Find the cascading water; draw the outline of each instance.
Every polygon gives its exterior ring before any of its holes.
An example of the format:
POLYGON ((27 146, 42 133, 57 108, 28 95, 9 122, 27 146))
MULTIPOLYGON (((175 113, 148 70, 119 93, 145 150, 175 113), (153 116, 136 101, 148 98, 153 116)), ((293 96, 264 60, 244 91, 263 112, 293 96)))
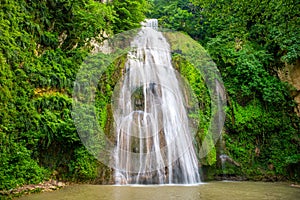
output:
POLYGON ((147 19, 146 21, 142 23, 143 28, 144 27, 148 27, 153 29, 156 30, 158 29, 158 20, 156 19, 147 19))
POLYGON ((116 168, 115 173, 115 183, 120 184, 170 184, 174 183, 185 184, 197 183, 200 182, 200 176, 198 172, 198 162, 193 145, 193 139, 187 113, 185 106, 185 99, 182 89, 182 84, 178 75, 174 70, 171 63, 171 57, 169 44, 161 32, 156 31, 157 27, 157 21, 152 20, 145 25, 149 27, 143 27, 131 43, 132 50, 128 54, 128 58, 125 65, 126 69, 125 75, 119 86, 118 94, 114 98, 114 103, 113 101, 116 138, 115 156, 114 156, 116 168))

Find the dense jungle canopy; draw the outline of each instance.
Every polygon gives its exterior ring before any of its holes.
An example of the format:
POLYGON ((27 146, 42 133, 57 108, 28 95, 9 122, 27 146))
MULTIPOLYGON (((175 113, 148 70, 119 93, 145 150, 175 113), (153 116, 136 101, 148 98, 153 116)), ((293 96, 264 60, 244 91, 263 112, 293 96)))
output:
MULTIPOLYGON (((300 89, 281 79, 278 72, 288 66, 299 67, 300 45, 299 21, 300 5, 296 0, 185 0, 114 0, 105 3, 95 0, 1 0, 0 9, 0 172, 0 190, 8 190, 26 184, 34 184, 50 178, 85 182, 108 183, 112 172, 90 155, 82 144, 78 135, 71 116, 73 82, 81 63, 92 50, 92 41, 102 42, 107 36, 140 27, 140 22, 147 18, 157 18, 163 28, 184 32, 202 45, 208 52, 220 71, 227 91, 226 121, 224 131, 224 152, 240 164, 240 168, 229 164, 226 169, 226 174, 236 174, 255 180, 300 180, 300 122, 294 97, 298 95, 300 89)), ((110 128, 108 95, 113 89, 114 77, 125 59, 121 58, 106 73, 107 84, 99 95, 99 105, 107 107, 101 113, 101 125, 104 130, 110 128)), ((220 173, 216 156, 203 161, 203 165, 212 169, 214 174, 220 173)), ((182 60, 181 65, 188 68, 190 64, 182 60)), ((190 72, 190 76, 197 80, 198 74, 190 72)))

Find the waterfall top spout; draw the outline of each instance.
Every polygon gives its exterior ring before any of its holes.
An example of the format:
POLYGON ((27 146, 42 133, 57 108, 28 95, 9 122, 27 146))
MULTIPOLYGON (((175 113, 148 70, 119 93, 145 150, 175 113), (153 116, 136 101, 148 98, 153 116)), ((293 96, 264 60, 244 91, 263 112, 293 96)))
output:
POLYGON ((143 27, 147 27, 157 30, 158 28, 158 20, 156 19, 146 19, 145 21, 141 23, 143 27))

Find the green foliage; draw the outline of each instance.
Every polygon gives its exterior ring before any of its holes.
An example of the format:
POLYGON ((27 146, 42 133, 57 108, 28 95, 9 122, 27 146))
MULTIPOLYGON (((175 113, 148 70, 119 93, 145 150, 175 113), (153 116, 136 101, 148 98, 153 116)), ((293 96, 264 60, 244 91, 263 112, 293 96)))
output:
POLYGON ((252 176, 266 174, 277 175, 299 180, 299 164, 299 142, 298 138, 299 132, 299 119, 294 112, 295 104, 291 95, 290 86, 286 83, 281 82, 277 75, 277 70, 289 63, 293 63, 299 60, 299 15, 299 5, 294 1, 273 0, 269 1, 251 1, 247 0, 239 1, 233 0, 227 1, 193 0, 188 1, 182 0, 175 1, 153 1, 155 10, 149 16, 159 18, 162 26, 185 32, 201 43, 208 51, 220 70, 227 93, 229 107, 227 116, 225 141, 227 153, 242 164, 242 173, 252 176), (254 150, 259 151, 258 156, 254 150))
POLYGON ((124 71, 125 64, 127 56, 126 54, 116 59, 113 63, 108 66, 102 75, 100 80, 99 83, 96 94, 96 105, 98 118, 100 125, 100 126, 105 133, 106 137, 110 137, 114 136, 114 133, 112 133, 113 127, 113 112, 111 107, 113 95, 113 93, 118 91, 113 91, 118 89, 118 84, 124 71))
POLYGON ((15 188, 24 184, 31 184, 40 182, 44 180, 48 175, 49 177, 49 172, 44 169, 44 168, 39 166, 36 161, 31 158, 31 153, 26 147, 21 144, 18 144, 14 141, 7 141, 4 134, 0 132, 2 141, 6 140, 6 144, 1 143, 0 156, 1 167, 0 176, 0 190, 9 190, 15 188))
MULTIPOLYGON (((299 121, 293 112, 294 105, 288 85, 280 81, 274 74, 285 62, 293 62, 300 58, 298 46, 299 38, 297 31, 299 20, 296 16, 295 10, 290 10, 296 6, 292 1, 224 1, 211 2, 205 1, 192 1, 198 6, 203 7, 203 22, 207 28, 206 34, 202 41, 205 45, 214 60, 220 68, 228 93, 235 105, 231 108, 232 112, 230 118, 234 120, 227 124, 228 138, 232 138, 227 143, 228 149, 236 159, 244 163, 244 168, 261 168, 265 170, 272 170, 279 175, 289 176, 287 158, 296 158, 299 153, 299 144, 295 138, 298 132, 299 121), (258 147, 260 155, 255 156, 253 151, 258 147)), ((294 177, 300 172, 294 172, 294 177)))
MULTIPOLYGON (((285 177, 294 178, 297 174, 290 175, 286 170, 290 163, 297 163, 299 160, 298 153, 297 138, 297 128, 290 126, 291 122, 290 116, 282 115, 282 111, 279 111, 275 108, 270 108, 266 109, 257 99, 244 106, 234 103, 234 121, 233 123, 228 120, 226 124, 226 128, 228 132, 225 137, 226 141, 226 148, 230 156, 239 161, 243 166, 244 173, 247 174, 247 170, 252 170, 258 167, 261 174, 266 174, 273 171, 279 175, 284 175, 285 177)), ((229 116, 230 119, 233 116, 229 116)))
POLYGON ((72 162, 68 164, 69 170, 69 171, 72 175, 74 180, 87 181, 89 181, 97 178, 98 174, 97 161, 92 155, 90 155, 84 147, 82 147, 77 149, 76 149, 73 155, 75 159, 71 161, 72 162))
POLYGON ((153 0, 153 9, 148 15, 148 17, 153 18, 157 18, 159 21, 159 25, 163 27, 163 28, 167 28, 172 30, 183 31, 195 38, 200 38, 202 33, 200 24, 201 22, 201 10, 197 7, 191 4, 189 0, 153 0))
POLYGON ((244 43, 236 39, 232 41, 224 36, 218 36, 210 41, 207 45, 207 47, 212 57, 219 65, 225 68, 221 68, 223 77, 225 81, 226 87, 230 95, 236 98, 240 98, 242 101, 248 99, 253 99, 253 97, 259 98, 266 103, 272 105, 282 105, 289 106, 291 105, 290 96, 287 85, 283 83, 277 78, 270 74, 266 68, 266 65, 272 61, 272 57, 266 51, 250 42, 246 43, 241 46, 238 46, 237 42, 244 43))
POLYGON ((213 38, 227 31, 229 37, 235 37, 245 39, 260 45, 272 54, 276 59, 288 62, 293 62, 299 58, 299 33, 298 35, 299 18, 297 14, 299 10, 299 5, 292 0, 286 1, 282 0, 262 1, 251 1, 247 0, 241 1, 216 1, 212 2, 207 0, 191 0, 194 4, 202 8, 203 22, 207 27, 206 39, 213 38))
POLYGON ((91 40, 101 42, 109 35, 125 30, 136 28, 143 17, 147 7, 145 1, 129 1, 118 8, 118 0, 107 4, 92 0, 65 0, 47 1, 3 0, 0 5, 0 117, 0 190, 10 189, 27 184, 33 184, 45 180, 54 170, 58 173, 56 177, 85 179, 95 178, 96 162, 82 149, 82 145, 76 131, 71 115, 73 83, 79 68, 91 49, 91 40), (128 17, 124 18, 119 14, 126 10, 128 17))
POLYGON ((137 28, 141 26, 140 23, 141 22, 145 19, 145 13, 150 7, 148 1, 144 0, 134 0, 136 1, 128 0, 115 0, 110 3, 114 11, 114 15, 115 17, 112 23, 113 25, 113 29, 115 33, 120 33, 130 29, 137 28))

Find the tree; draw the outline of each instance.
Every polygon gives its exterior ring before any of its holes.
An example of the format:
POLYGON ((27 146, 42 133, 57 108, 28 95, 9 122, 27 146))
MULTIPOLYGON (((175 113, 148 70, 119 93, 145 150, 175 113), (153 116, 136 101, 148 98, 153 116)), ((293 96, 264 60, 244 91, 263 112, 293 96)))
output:
POLYGON ((115 0, 110 3, 109 3, 112 7, 114 11, 114 15, 115 17, 113 22, 112 22, 114 33, 118 33, 135 28, 141 27, 140 22, 142 22, 145 18, 145 13, 148 9, 149 7, 149 3, 145 0, 137 0, 133 1, 129 0, 115 0))
POLYGON ((59 176, 66 178, 80 178, 89 180, 97 175, 95 167, 99 166, 94 158, 88 154, 82 158, 81 155, 88 152, 83 147, 77 134, 71 115, 73 81, 81 64, 91 49, 90 41, 95 38, 100 42, 104 40, 106 35, 110 35, 122 30, 136 28, 142 19, 146 10, 145 1, 129 1, 121 7, 116 6, 118 1, 113 2, 114 6, 109 3, 105 4, 100 1, 88 0, 58 0, 54 1, 46 0, 41 1, 13 0, 2 0, 0 6, 0 112, 0 190, 8 190, 26 184, 37 183, 48 177, 55 170, 59 172, 59 176), (124 10, 131 18, 119 18, 124 10), (78 163, 85 163, 80 167, 78 163), (90 170, 84 169, 91 166, 90 170))

